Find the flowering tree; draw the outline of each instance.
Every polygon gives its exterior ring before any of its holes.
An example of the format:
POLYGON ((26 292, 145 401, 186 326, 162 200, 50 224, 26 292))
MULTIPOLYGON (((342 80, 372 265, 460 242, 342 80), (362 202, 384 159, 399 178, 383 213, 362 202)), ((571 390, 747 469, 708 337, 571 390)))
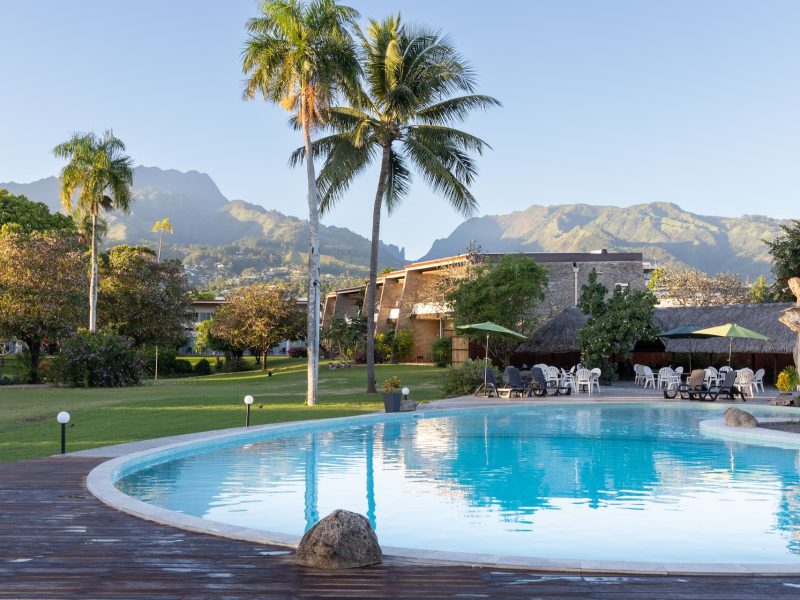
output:
POLYGON ((74 330, 85 317, 85 306, 83 299, 87 293, 86 264, 77 234, 64 231, 40 232, 24 232, 18 227, 6 225, 0 231, 0 337, 13 338, 24 342, 29 354, 28 382, 37 383, 41 380, 39 371, 42 344, 48 341, 55 341, 74 330))
POLYGON ((738 274, 724 273, 713 275, 709 275, 698 270, 669 267, 659 267, 654 271, 648 284, 649 288, 671 304, 675 306, 719 306, 731 304, 749 304, 748 288, 738 274))

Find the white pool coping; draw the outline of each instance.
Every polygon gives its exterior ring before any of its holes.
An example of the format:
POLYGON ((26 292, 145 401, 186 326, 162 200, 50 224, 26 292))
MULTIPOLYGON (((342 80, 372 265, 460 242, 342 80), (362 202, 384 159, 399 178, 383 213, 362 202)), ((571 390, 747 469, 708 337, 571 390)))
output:
MULTIPOLYGON (((262 432, 294 432, 314 424, 323 429, 344 424, 386 420, 387 414, 376 413, 370 415, 285 423, 177 436, 180 441, 162 440, 147 440, 146 449, 122 454, 97 466, 88 474, 86 484, 89 491, 102 502, 117 510, 153 522, 189 531, 261 544, 296 548, 302 536, 232 525, 168 510, 136 499, 120 491, 114 484, 117 474, 123 467, 146 459, 151 455, 209 442, 255 437, 262 432)), ((573 573, 611 573, 677 575, 800 575, 800 563, 695 563, 614 561, 514 556, 429 550, 404 547, 382 546, 386 559, 441 564, 467 564, 477 566, 505 568, 520 568, 537 571, 573 573)), ((701 421, 700 428, 704 433, 730 441, 774 445, 784 448, 800 448, 800 434, 754 428, 732 428, 725 426, 722 418, 701 421)), ((393 420, 420 418, 428 411, 387 416, 393 420)), ((440 416, 445 411, 435 410, 431 416, 440 416)), ((460 412, 461 408, 448 408, 447 412, 460 412)), ((641 404, 641 399, 627 402, 641 404)), ((762 421, 782 421, 776 418, 762 421)), ((473 406, 465 410, 473 410, 479 407, 473 406)), ((550 399, 548 403, 560 403, 550 399)))

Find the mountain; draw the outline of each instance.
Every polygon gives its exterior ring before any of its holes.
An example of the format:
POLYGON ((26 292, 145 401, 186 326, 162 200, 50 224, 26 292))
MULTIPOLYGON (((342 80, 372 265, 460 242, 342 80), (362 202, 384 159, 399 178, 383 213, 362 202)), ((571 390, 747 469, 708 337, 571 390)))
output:
POLYGON ((435 240, 429 252, 419 260, 428 260, 462 253, 472 241, 488 252, 582 252, 605 248, 611 251, 641 251, 645 259, 664 264, 692 267, 709 273, 734 272, 751 279, 770 272, 770 260, 764 239, 774 239, 783 221, 761 216, 746 216, 735 218, 704 216, 685 211, 675 204, 657 202, 624 207, 577 204, 548 206, 533 205, 525 210, 503 215, 493 215, 470 219, 459 226, 446 238, 435 240))
MULTIPOLYGON (((244 261, 251 267, 275 267, 304 264, 308 241, 308 222, 240 200, 229 201, 220 191, 209 175, 195 171, 184 172, 137 165, 134 169, 133 198, 130 215, 113 212, 106 215, 108 226, 107 245, 126 243, 153 243, 158 238, 150 231, 154 222, 165 217, 170 219, 175 229, 174 234, 165 237, 167 255, 181 257, 204 255, 232 265, 242 263, 242 257, 251 254, 251 260, 244 261), (237 261, 224 259, 227 253, 239 257, 237 261), (214 246, 224 246, 223 250, 210 250, 214 246)), ((367 239, 345 228, 322 225, 320 231, 323 271, 336 273, 351 272, 363 276, 369 263, 370 244, 367 239)), ((46 204, 53 210, 60 210, 59 187, 55 176, 29 183, 0 183, 0 187, 46 204)), ((380 244, 380 267, 399 267, 405 262, 404 251, 392 245, 380 244)), ((239 274, 234 267, 225 275, 234 276, 239 274)))

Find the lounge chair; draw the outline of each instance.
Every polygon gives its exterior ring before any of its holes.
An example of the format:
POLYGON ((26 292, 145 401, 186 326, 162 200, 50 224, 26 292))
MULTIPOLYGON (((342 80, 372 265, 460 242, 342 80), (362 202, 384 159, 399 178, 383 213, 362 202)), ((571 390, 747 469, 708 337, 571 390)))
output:
POLYGON ((719 385, 711 386, 706 392, 702 394, 701 400, 712 401, 716 401, 721 394, 731 400, 735 400, 737 395, 744 401, 746 401, 745 395, 741 389, 735 385, 737 375, 736 371, 726 371, 724 381, 719 385))
POLYGON ((543 371, 537 367, 532 370, 533 379, 531 384, 530 393, 537 396, 545 396, 551 393, 554 395, 570 395, 572 390, 571 386, 567 385, 560 385, 547 380, 543 371))
POLYGON ((702 400, 704 394, 708 392, 709 387, 705 385, 706 371, 703 369, 693 369, 687 382, 673 388, 664 391, 664 397, 672 399, 676 398, 679 393, 683 400, 702 400))
POLYGON ((507 394, 506 397, 509 398, 513 394, 519 397, 530 393, 529 386, 526 386, 521 377, 519 370, 516 367, 510 366, 505 369, 504 375, 507 380, 507 386, 497 389, 498 397, 503 397, 502 394, 507 394))
POLYGON ((498 397, 500 396, 497 386, 494 370, 491 368, 485 368, 485 385, 482 383, 476 390, 474 395, 478 396, 483 394, 487 397, 492 397, 493 394, 498 397))

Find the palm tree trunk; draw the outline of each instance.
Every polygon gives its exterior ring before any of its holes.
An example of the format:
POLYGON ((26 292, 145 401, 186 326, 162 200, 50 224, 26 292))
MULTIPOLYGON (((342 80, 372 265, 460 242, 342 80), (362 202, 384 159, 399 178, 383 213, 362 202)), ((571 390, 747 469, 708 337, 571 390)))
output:
POLYGON ((97 249, 97 209, 95 206, 92 211, 92 228, 91 251, 90 295, 89 302, 89 333, 96 333, 97 327, 97 316, 98 280, 97 249))
POLYGON ((365 299, 367 307, 366 315, 367 319, 366 359, 367 383, 367 393, 376 393, 375 368, 375 334, 376 324, 375 320, 376 302, 376 285, 380 236, 380 224, 382 205, 391 154, 391 147, 387 144, 383 149, 381 167, 378 185, 374 201, 373 210, 372 231, 369 276, 365 299))
POLYGON ((312 153, 310 123, 307 117, 307 100, 304 96, 301 101, 301 115, 303 123, 304 146, 306 155, 306 162, 308 185, 309 226, 308 279, 307 346, 308 351, 307 362, 307 405, 312 406, 317 402, 320 326, 320 295, 319 210, 315 171, 312 153))
POLYGON ((157 257, 157 262, 160 263, 160 257, 162 248, 163 234, 163 227, 160 231, 159 243, 157 257))

